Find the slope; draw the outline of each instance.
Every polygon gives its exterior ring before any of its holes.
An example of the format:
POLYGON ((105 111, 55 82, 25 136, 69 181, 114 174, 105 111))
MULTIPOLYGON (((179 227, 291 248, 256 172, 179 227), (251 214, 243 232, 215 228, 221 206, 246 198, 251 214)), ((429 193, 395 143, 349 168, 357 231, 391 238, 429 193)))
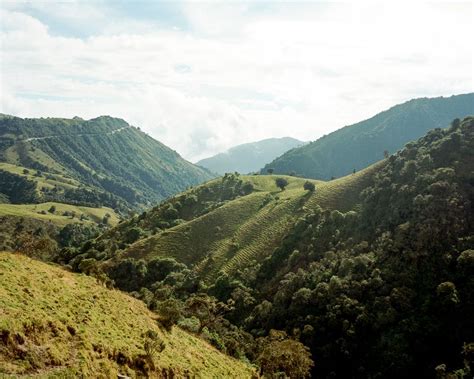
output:
POLYGON ((304 144, 302 141, 289 137, 272 138, 250 143, 243 144, 232 147, 227 151, 205 159, 200 160, 195 164, 206 168, 213 172, 223 175, 230 172, 249 173, 257 171, 267 163, 289 150, 304 144))
POLYGON ((348 211, 356 207, 360 200, 360 191, 370 184, 373 176, 385 162, 381 162, 362 171, 337 180, 328 182, 312 181, 316 187, 314 193, 303 188, 307 180, 288 176, 263 175, 243 176, 231 174, 190 190, 131 220, 122 223, 104 234, 88 247, 82 258, 95 256, 98 250, 108 258, 106 265, 109 271, 128 258, 151 260, 161 257, 171 257, 190 268, 206 282, 211 284, 219 275, 226 274, 231 275, 249 268, 270 256, 293 224, 311 209, 318 207, 348 211), (285 178, 289 183, 282 192, 275 184, 276 178, 285 178))
POLYGON ((147 373, 152 377, 228 377, 243 378, 252 376, 252 371, 242 363, 224 355, 197 338, 175 327, 171 332, 162 332, 156 321, 157 316, 148 310, 143 303, 115 290, 109 290, 98 284, 94 278, 70 273, 59 268, 36 261, 20 255, 0 253, 0 375, 14 375, 33 374, 37 377, 74 377, 78 376, 93 377, 117 377, 118 373, 134 376, 144 375, 144 333, 155 330, 167 346, 155 359, 156 371, 147 373))
POLYGON ((158 201, 191 186, 207 180, 212 177, 207 171, 186 161, 175 152, 124 121, 120 119, 104 116, 86 121, 79 118, 69 119, 48 118, 27 119, 4 115, 0 116, 0 161, 4 162, 2 170, 16 171, 17 175, 24 174, 24 169, 35 170, 37 176, 46 176, 49 182, 43 180, 39 183, 46 201, 95 201, 103 205, 116 208, 125 205, 132 208, 139 208, 158 201))
POLYGON ((433 98, 419 98, 393 107, 386 111, 382 112, 367 120, 345 127, 306 145, 289 151, 266 165, 262 172, 266 172, 268 168, 273 168, 276 173, 285 173, 294 172, 300 176, 319 179, 327 179, 346 175, 354 170, 359 170, 383 158, 385 151, 392 153, 400 149, 408 142, 423 136, 428 130, 440 127, 447 127, 454 118, 462 118, 474 112, 474 93, 456 96, 433 98))

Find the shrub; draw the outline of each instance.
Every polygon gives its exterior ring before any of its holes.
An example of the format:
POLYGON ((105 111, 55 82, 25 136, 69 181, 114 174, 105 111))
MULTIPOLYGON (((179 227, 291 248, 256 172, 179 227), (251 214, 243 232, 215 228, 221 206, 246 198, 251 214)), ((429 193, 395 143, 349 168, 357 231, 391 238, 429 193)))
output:
POLYGON ((283 191, 288 184, 288 181, 284 178, 276 178, 275 181, 276 186, 280 188, 283 191))
POLYGON ((315 191, 315 187, 314 183, 310 182, 311 181, 306 181, 304 184, 304 190, 310 191, 311 192, 315 191))

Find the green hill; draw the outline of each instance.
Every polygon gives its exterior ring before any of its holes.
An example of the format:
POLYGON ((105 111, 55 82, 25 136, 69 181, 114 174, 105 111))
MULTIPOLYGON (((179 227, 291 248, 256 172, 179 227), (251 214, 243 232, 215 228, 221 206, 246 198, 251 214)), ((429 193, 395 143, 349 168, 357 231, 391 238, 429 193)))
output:
POLYGON ((206 168, 221 175, 232 172, 247 173, 256 172, 267 163, 289 150, 304 144, 302 141, 289 137, 272 138, 250 143, 242 144, 231 148, 227 151, 205 159, 200 160, 196 164, 206 168))
POLYGON ((287 176, 263 175, 242 176, 234 174, 227 174, 223 177, 192 189, 171 199, 133 219, 123 222, 100 237, 91 248, 96 249, 111 259, 107 263, 109 269, 127 258, 151 260, 160 257, 171 257, 191 268, 209 284, 223 273, 231 275, 252 266, 270 256, 294 223, 310 209, 319 206, 325 209, 337 209, 348 211, 357 207, 361 200, 359 196, 362 189, 370 183, 374 174, 384 163, 382 162, 355 174, 329 182, 310 181, 315 184, 316 190, 311 192, 304 189, 305 179, 287 176), (282 192, 275 184, 276 178, 285 178, 289 183, 282 192))
POLYGON ((299 176, 325 180, 335 177, 340 177, 364 168, 384 157, 384 150, 393 153, 402 148, 405 144, 422 136, 429 130, 439 127, 446 128, 454 118, 462 118, 474 112, 474 93, 448 97, 414 99, 393 107, 369 119, 340 129, 304 146, 289 151, 265 166, 262 173, 271 168, 277 173, 287 174, 293 172, 299 176))
POLYGON ((251 378, 252 370, 241 362, 224 355, 201 340, 176 327, 170 332, 163 331, 157 324, 157 315, 149 311, 143 303, 115 290, 108 290, 91 277, 70 273, 59 268, 19 255, 0 253, 0 376, 9 378, 27 375, 46 378, 55 377, 115 377, 120 374, 136 377, 218 377, 251 378), (155 371, 151 369, 144 357, 144 334, 150 330, 156 332, 165 344, 165 349, 154 358, 155 371))
MULTIPOLYGON (((41 201, 54 201, 85 205, 97 204, 117 209, 142 208, 209 179, 213 176, 205 170, 186 161, 175 152, 124 121, 120 119, 104 116, 86 121, 79 118, 69 119, 48 118, 26 119, 4 115, 0 115, 0 176, 8 176, 8 182, 13 189, 17 180, 27 180, 35 186, 41 201)), ((5 194, 2 187, 3 199, 8 198, 12 195, 5 194)))
POLYGON ((258 338, 268 335, 272 329, 284 330, 310 348, 315 365, 312 374, 323 377, 426 377, 455 375, 468 378, 473 369, 474 333, 473 314, 474 200, 474 118, 468 117, 461 121, 455 120, 448 129, 436 128, 392 156, 359 172, 329 182, 313 181, 315 192, 304 190, 305 179, 275 175, 238 176, 228 175, 187 191, 132 219, 124 222, 62 258, 74 269, 80 270, 83 262, 93 263, 106 271, 119 287, 135 293, 153 307, 165 295, 186 301, 198 292, 205 292, 234 307, 224 315, 229 322, 229 331, 215 329, 217 336, 232 333, 242 340, 250 341, 249 332, 259 346, 258 338), (275 186, 275 178, 284 178, 289 183, 283 192, 275 186))

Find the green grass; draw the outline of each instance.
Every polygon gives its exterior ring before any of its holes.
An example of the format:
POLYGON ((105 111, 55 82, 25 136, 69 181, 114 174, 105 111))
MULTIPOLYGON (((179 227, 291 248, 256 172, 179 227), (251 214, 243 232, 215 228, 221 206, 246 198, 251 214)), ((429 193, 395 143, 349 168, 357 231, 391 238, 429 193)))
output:
POLYGON ((14 174, 22 176, 29 180, 37 183, 37 188, 38 192, 43 188, 53 189, 56 186, 60 188, 69 189, 78 188, 80 184, 79 182, 71 178, 68 178, 60 174, 44 173, 39 177, 35 176, 36 170, 28 169, 28 173, 24 174, 25 167, 4 162, 0 162, 0 169, 6 171, 10 172, 14 174))
POLYGON ((224 355, 203 341, 175 327, 169 332, 165 332, 157 324, 157 315, 149 311, 143 303, 117 290, 109 290, 98 284, 96 278, 71 273, 59 268, 16 254, 0 253, 0 375, 33 375, 43 377, 115 377, 120 373, 136 377, 138 356, 144 354, 142 334, 150 329, 156 331, 166 344, 165 350, 154 359, 157 370, 172 370, 176 377, 184 377, 186 372, 190 377, 222 378, 251 378, 252 370, 241 362, 224 355))
POLYGON ((113 209, 105 207, 96 208, 52 202, 45 202, 47 203, 33 204, 0 204, 0 216, 15 216, 35 219, 45 221, 49 221, 58 226, 64 226, 70 223, 78 222, 93 223, 100 223, 107 212, 111 216, 109 220, 110 225, 116 225, 119 221, 118 215, 114 211, 113 209), (75 212, 75 217, 67 216, 62 215, 65 212, 75 212), (57 208, 54 214, 47 212, 53 205, 57 208), (80 221, 81 214, 87 216, 88 220, 80 221), (41 214, 42 210, 47 214, 41 214))
MULTIPOLYGON (((231 274, 250 265, 255 261, 260 262, 272 253, 297 219, 318 206, 324 209, 347 211, 355 208, 360 201, 360 192, 370 183, 372 176, 383 162, 354 174, 335 180, 327 182, 312 180, 316 187, 316 192, 310 193, 302 188, 307 179, 281 175, 267 175, 241 176, 241 180, 252 182, 255 190, 252 194, 238 197, 207 213, 159 233, 140 240, 115 257, 108 265, 127 257, 150 259, 160 256, 172 257, 192 268, 210 283, 222 272, 231 274), (289 184, 282 192, 275 184, 276 177, 285 177, 289 184)), ((213 186, 214 181, 205 185, 213 186)))

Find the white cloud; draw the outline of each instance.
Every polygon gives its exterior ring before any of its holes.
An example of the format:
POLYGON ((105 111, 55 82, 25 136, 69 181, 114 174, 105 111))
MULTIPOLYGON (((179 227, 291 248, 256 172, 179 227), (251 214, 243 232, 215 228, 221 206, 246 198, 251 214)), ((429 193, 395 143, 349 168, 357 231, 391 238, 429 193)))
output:
POLYGON ((1 15, 1 112, 27 116, 95 117, 103 113, 121 117, 145 130, 189 159, 195 160, 226 149, 236 144, 269 137, 290 135, 303 140, 313 139, 345 125, 368 117, 398 102, 421 96, 447 95, 474 91, 473 50, 471 40, 472 4, 418 3, 305 4, 278 4, 256 11, 255 4, 231 2, 225 5, 194 3, 182 5, 182 10, 189 24, 187 28, 158 28, 148 21, 137 19, 114 19, 103 5, 94 7, 92 3, 57 6, 48 2, 42 4, 42 11, 49 9, 75 23, 76 27, 91 28, 97 32, 90 36, 66 37, 51 32, 48 26, 28 14, 28 7, 5 6, 1 15))

